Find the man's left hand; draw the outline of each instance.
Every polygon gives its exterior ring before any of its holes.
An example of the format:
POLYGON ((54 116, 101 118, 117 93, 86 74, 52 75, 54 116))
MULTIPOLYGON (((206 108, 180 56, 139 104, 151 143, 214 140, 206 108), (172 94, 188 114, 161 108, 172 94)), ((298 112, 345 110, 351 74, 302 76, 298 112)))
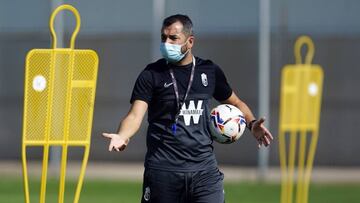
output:
POLYGON ((266 147, 270 145, 270 144, 273 139, 273 137, 270 132, 263 124, 265 120, 266 119, 262 117, 262 118, 258 120, 253 123, 251 131, 255 138, 258 142, 258 146, 260 149, 261 145, 264 145, 266 147))

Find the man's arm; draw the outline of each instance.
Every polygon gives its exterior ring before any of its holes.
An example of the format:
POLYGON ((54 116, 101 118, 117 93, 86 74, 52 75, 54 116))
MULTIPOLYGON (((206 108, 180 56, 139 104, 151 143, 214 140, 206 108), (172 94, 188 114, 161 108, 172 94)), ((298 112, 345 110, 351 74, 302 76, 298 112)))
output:
POLYGON ((220 102, 223 103, 230 104, 235 106, 241 110, 244 113, 245 119, 248 125, 246 126, 250 127, 249 131, 250 130, 258 142, 259 146, 259 147, 263 144, 266 146, 270 145, 270 142, 274 139, 269 131, 263 124, 265 120, 265 118, 261 118, 257 121, 250 109, 246 104, 246 103, 239 99, 236 94, 233 91, 231 95, 228 99, 220 102))
POLYGON ((109 146, 109 151, 112 151, 114 149, 117 151, 121 151, 125 149, 130 139, 139 129, 141 125, 144 116, 147 110, 148 106, 149 105, 145 102, 140 100, 135 100, 132 105, 128 113, 125 117, 120 123, 119 125, 118 132, 116 133, 103 133, 102 135, 107 138, 111 139, 109 146))

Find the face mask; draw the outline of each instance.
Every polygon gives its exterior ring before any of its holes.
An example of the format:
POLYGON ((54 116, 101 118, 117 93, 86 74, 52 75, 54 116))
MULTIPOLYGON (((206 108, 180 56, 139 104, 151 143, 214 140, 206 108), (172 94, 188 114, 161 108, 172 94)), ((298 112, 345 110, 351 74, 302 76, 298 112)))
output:
POLYGON ((174 63, 176 63, 183 59, 187 53, 188 53, 189 49, 184 53, 181 52, 181 47, 187 43, 186 41, 185 43, 181 45, 175 44, 165 43, 161 43, 160 48, 161 53, 164 58, 169 62, 174 63))

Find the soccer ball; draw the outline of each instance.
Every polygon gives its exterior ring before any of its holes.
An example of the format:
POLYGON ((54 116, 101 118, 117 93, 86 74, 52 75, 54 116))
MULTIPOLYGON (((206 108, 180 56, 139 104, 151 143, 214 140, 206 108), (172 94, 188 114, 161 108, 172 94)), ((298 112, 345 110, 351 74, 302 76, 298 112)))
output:
POLYGON ((240 138, 244 131, 246 126, 246 121, 244 116, 242 112, 236 107, 232 105, 228 104, 222 104, 215 107, 211 112, 210 117, 210 131, 213 138, 216 141, 223 144, 229 144, 234 142, 240 138))

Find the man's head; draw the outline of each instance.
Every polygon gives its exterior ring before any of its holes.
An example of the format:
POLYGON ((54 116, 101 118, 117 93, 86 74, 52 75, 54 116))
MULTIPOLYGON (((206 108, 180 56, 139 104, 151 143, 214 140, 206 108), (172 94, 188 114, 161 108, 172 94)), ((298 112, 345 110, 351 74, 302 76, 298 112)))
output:
POLYGON ((164 19, 162 27, 162 34, 164 30, 165 29, 171 27, 173 24, 178 22, 179 23, 182 25, 182 29, 181 32, 187 37, 192 36, 193 34, 193 25, 191 20, 187 15, 177 14, 168 17, 164 19))
POLYGON ((192 29, 193 25, 191 19, 185 15, 178 14, 174 15, 168 17, 164 19, 161 31, 161 39, 162 45, 161 49, 163 56, 171 62, 177 62, 185 57, 190 51, 193 46, 194 40, 193 31, 192 29), (169 60, 169 55, 174 55, 176 51, 177 53, 173 60, 170 58, 169 60))

